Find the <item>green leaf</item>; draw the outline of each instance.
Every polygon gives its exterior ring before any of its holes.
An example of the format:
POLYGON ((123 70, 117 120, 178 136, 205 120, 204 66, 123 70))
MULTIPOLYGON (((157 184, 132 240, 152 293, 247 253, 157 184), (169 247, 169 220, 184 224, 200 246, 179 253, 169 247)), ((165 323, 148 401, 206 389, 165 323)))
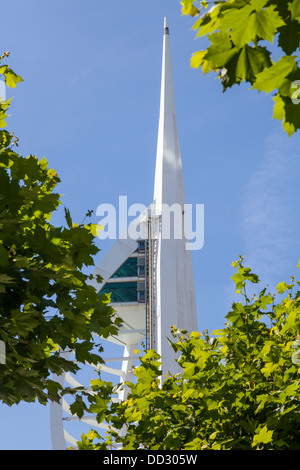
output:
POLYGON ((211 46, 208 47, 207 52, 205 56, 205 60, 209 62, 214 70, 220 68, 226 67, 226 65, 229 61, 237 52, 237 48, 233 47, 232 46, 228 32, 221 31, 215 33, 210 36, 211 46))
POLYGON ((245 323, 244 319, 245 315, 245 311, 243 306, 240 302, 238 303, 234 303, 233 306, 233 310, 229 312, 226 316, 227 320, 231 322, 234 327, 239 327, 241 326, 245 323))
POLYGON ((9 285, 17 283, 16 282, 13 277, 6 275, 8 274, 0 273, 0 293, 3 292, 5 292, 5 285, 9 285))
POLYGON ((95 237, 99 236, 100 231, 104 229, 104 228, 105 227, 100 224, 89 224, 84 226, 87 230, 89 230, 91 234, 95 237))
POLYGON ((4 76, 5 82, 8 87, 12 87, 16 88, 16 84, 21 82, 22 80, 21 76, 17 75, 13 70, 6 65, 4 65, 0 67, 0 74, 3 74, 4 76))
POLYGON ((286 321, 281 331, 281 333, 284 333, 293 327, 294 329, 299 321, 299 311, 295 309, 295 310, 290 311, 287 316, 286 321))
POLYGON ((200 37, 214 32, 218 29, 219 29, 220 21, 220 5, 215 5, 213 9, 210 10, 199 18, 195 23, 192 28, 196 30, 197 28, 198 30, 196 37, 200 37))
POLYGON ((12 323, 11 330, 15 336, 16 335, 22 337, 26 336, 35 329, 38 324, 38 319, 34 318, 31 311, 26 312, 26 311, 13 310, 11 313, 12 317, 11 319, 12 323))
POLYGON ((300 37, 300 23, 296 20, 292 20, 279 29, 279 33, 278 44, 287 55, 291 55, 299 47, 300 37))
POLYGON ((235 273, 231 278, 235 283, 236 284, 236 288, 237 290, 241 290, 243 288, 245 281, 245 279, 243 275, 239 273, 235 273))
POLYGON ((258 38, 272 42, 275 35, 279 27, 284 25, 284 22, 273 5, 261 10, 262 2, 252 1, 250 5, 247 5, 242 8, 232 8, 224 12, 224 16, 221 25, 221 29, 231 30, 231 38, 234 44, 239 48, 243 47, 244 45, 256 40, 258 38))
MULTIPOLYGON (((269 67, 271 65, 270 54, 265 48, 258 46, 256 48, 246 45, 237 51, 238 48, 232 49, 233 54, 222 70, 220 76, 225 90, 233 85, 241 82, 245 80, 251 83, 255 82, 256 75, 262 71, 265 67, 269 67)), ((205 54, 202 69, 204 73, 204 67, 208 72, 212 69, 217 70, 220 66, 209 67, 209 63, 204 62, 207 56, 205 54)))
POLYGON ((271 295, 272 294, 264 295, 264 293, 261 293, 259 299, 258 304, 260 309, 266 310, 267 306, 268 305, 272 304, 273 300, 273 299, 271 295))
POLYGON ((252 446, 253 447, 257 446, 259 444, 266 444, 272 441, 273 432, 272 430, 268 431, 268 429, 266 425, 256 434, 255 434, 253 439, 252 446))
POLYGON ((199 13, 199 9, 194 6, 193 4, 193 0, 183 0, 181 1, 182 9, 182 14, 185 15, 195 16, 196 15, 199 13))
POLYGON ((76 400, 70 406, 70 410, 72 414, 76 415, 80 418, 82 418, 84 414, 84 413, 87 409, 87 407, 83 400, 81 396, 76 396, 76 400))
POLYGON ((196 16, 199 12, 198 8, 193 4, 194 2, 194 0, 183 0, 180 2, 182 6, 181 11, 181 13, 184 15, 196 16))
POLYGON ((289 6, 288 7, 291 13, 292 20, 293 19, 297 19, 295 20, 300 21, 300 1, 298 0, 294 0, 291 2, 289 2, 289 6))
POLYGON ((278 94, 272 99, 275 103, 273 111, 273 118, 275 119, 282 120, 283 127, 290 137, 297 129, 300 129, 300 106, 292 102, 290 98, 278 94))
POLYGON ((95 439, 100 439, 101 437, 97 431, 93 430, 92 430, 88 432, 86 436, 87 436, 87 438, 92 440, 95 439))
POLYGON ((8 264, 8 251, 4 248, 2 244, 0 244, 0 266, 7 266, 8 264))
POLYGON ((275 63, 258 74, 255 82, 252 87, 260 91, 264 91, 268 93, 276 89, 281 90, 287 83, 290 84, 290 80, 288 80, 287 76, 297 69, 296 56, 283 56, 275 63))
POLYGON ((98 422, 102 422, 105 418, 107 410, 107 407, 110 400, 109 398, 102 398, 99 394, 95 396, 95 403, 93 403, 90 407, 90 411, 93 413, 97 414, 97 418, 98 422))
POLYGON ((204 50, 200 51, 198 51, 192 54, 191 61, 190 61, 192 69, 193 68, 199 68, 205 61, 205 59, 206 51, 204 50))
POLYGON ((69 209, 68 210, 65 206, 64 210, 65 212, 65 217, 67 224, 69 228, 72 228, 73 222, 72 224, 72 220, 69 209))
POLYGON ((270 362, 267 362, 264 367, 261 369, 261 373, 267 378, 275 371, 277 370, 278 366, 278 364, 274 364, 270 362))
MULTIPOLYGON (((262 72, 262 70, 271 65, 270 56, 269 52, 264 48, 259 46, 255 48, 248 45, 245 45, 239 53, 238 59, 236 64, 235 75, 235 80, 238 82, 245 80, 251 83, 255 81, 258 74, 262 72)), ((228 74, 230 74, 230 70, 228 70, 228 74)))
POLYGON ((285 292, 288 288, 287 284, 284 282, 280 282, 277 286, 276 288, 278 293, 281 294, 285 292))

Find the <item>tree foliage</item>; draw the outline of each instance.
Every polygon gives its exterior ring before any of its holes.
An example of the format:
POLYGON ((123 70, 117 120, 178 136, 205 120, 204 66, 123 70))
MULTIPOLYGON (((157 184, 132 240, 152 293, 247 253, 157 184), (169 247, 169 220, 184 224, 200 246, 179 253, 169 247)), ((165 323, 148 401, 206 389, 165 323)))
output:
POLYGON ((300 0, 287 1, 281 0, 217 0, 208 2, 204 1, 184 0, 181 2, 183 15, 190 15, 197 18, 193 26, 196 32, 196 39, 206 37, 209 41, 209 45, 205 48, 194 53, 191 59, 191 67, 196 68, 201 68, 204 74, 212 71, 216 72, 221 80, 224 91, 236 84, 246 81, 251 84, 251 88, 268 94, 273 93, 272 98, 274 102, 273 117, 282 121, 283 127, 289 136, 300 128, 300 108, 299 104, 300 86, 299 52, 300 32, 300 0))
MULTIPOLYGON (((300 284, 292 279, 290 285, 283 282, 277 285, 277 295, 281 298, 276 303, 276 295, 271 295, 265 288, 249 299, 247 293, 249 283, 257 284, 260 279, 245 266, 241 257, 233 264, 237 272, 232 277, 241 300, 233 303, 231 311, 226 315, 227 322, 224 328, 211 334, 195 332, 188 334, 173 327, 173 348, 179 355, 178 361, 182 369, 181 373, 175 376, 165 376, 161 385, 160 357, 155 351, 147 351, 140 359, 142 364, 135 369, 136 383, 129 383, 130 392, 125 402, 108 404, 96 396, 90 397, 91 407, 100 422, 106 420, 112 427, 107 439, 102 440, 95 430, 83 436, 78 446, 82 449, 101 449, 120 443, 125 450, 143 448, 153 450, 198 450, 270 450, 299 449, 300 409, 299 365, 300 361, 300 291, 296 289, 300 284)), ((99 378, 99 386, 103 384, 99 378)))
MULTIPOLYGON (((93 257, 99 251, 95 243, 95 226, 91 224, 76 224, 72 222, 70 212, 65 208, 66 227, 56 227, 50 223, 51 215, 61 203, 55 189, 60 180, 55 170, 49 168, 46 160, 30 155, 26 158, 17 153, 18 141, 14 134, 4 129, 10 100, 0 102, 0 328, 0 339, 5 346, 5 363, 0 363, 0 400, 9 406, 22 400, 30 402, 37 399, 42 403, 59 399, 59 385, 51 379, 51 373, 60 374, 67 371, 76 372, 80 366, 73 361, 64 359, 60 354, 61 350, 73 350, 78 363, 100 361, 101 346, 94 350, 93 332, 105 336, 117 330, 113 310, 107 305, 108 299, 104 296, 99 297, 95 289, 89 282, 91 276, 83 273, 84 268, 94 265, 93 257)), ((22 79, 9 66, 0 64, 0 71, 8 87, 15 87, 22 79)), ((9 56, 6 52, 1 57, 1 62, 9 56)))

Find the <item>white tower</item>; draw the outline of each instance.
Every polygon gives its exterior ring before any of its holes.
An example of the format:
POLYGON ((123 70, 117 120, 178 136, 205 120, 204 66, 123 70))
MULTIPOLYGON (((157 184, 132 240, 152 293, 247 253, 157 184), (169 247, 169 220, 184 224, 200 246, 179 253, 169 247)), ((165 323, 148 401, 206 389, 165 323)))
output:
MULTIPOLYGON (((175 325, 190 332, 197 329, 197 317, 191 251, 187 250, 184 226, 186 224, 184 184, 176 118, 168 23, 165 17, 164 29, 160 109, 154 191, 153 201, 147 210, 131 223, 126 233, 119 238, 100 262, 95 271, 103 280, 101 285, 94 285, 101 293, 111 293, 111 303, 118 315, 123 321, 118 336, 108 338, 110 342, 122 347, 123 355, 107 358, 105 365, 100 367, 102 371, 119 376, 122 382, 131 381, 131 370, 137 359, 133 351, 139 347, 139 343, 143 340, 147 349, 154 349, 161 355, 163 376, 169 371, 174 374, 180 371, 175 359, 174 353, 167 339, 171 334, 171 327, 175 325), (132 237, 131 226, 140 227, 141 235, 138 239, 132 237), (122 365, 118 368, 112 366, 118 361, 122 365)), ((73 445, 77 442, 63 427, 63 420, 74 420, 74 418, 63 418, 63 411, 68 412, 68 406, 63 399, 61 405, 53 404, 51 408, 51 428, 53 448, 66 448, 65 440, 73 445)), ((81 419, 93 426, 103 427, 89 416, 81 419)), ((67 373, 64 379, 70 384, 78 383, 67 373)), ((125 389, 118 395, 120 400, 125 399, 127 391, 125 389)))
POLYGON ((168 22, 165 17, 164 32, 162 70, 160 112, 155 176, 154 199, 156 211, 162 218, 162 225, 158 240, 157 252, 156 299, 155 312, 157 320, 157 351, 162 356, 163 372, 170 371, 175 374, 178 370, 174 361, 174 356, 166 339, 170 332, 170 327, 174 325, 190 331, 197 330, 197 320, 193 270, 191 252, 186 249, 186 241, 184 227, 186 228, 186 215, 184 211, 185 197, 180 149, 178 135, 175 105, 168 22), (164 224, 169 220, 163 218, 173 206, 174 210, 174 224, 170 223, 170 238, 164 229, 164 224))

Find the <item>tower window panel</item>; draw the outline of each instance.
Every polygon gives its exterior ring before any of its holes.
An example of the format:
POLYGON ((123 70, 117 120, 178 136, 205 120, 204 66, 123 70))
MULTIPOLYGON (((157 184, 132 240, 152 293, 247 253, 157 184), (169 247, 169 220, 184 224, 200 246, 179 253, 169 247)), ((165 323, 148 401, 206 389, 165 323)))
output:
POLYGON ((137 266, 145 266, 145 257, 143 256, 139 256, 137 259, 137 266))
POLYGON ((99 294, 111 294, 111 303, 126 302, 137 302, 137 282, 119 282, 109 283, 109 282, 104 285, 99 294))
POLYGON ((145 276, 145 266, 138 266, 138 276, 142 277, 145 276))
POLYGON ((145 252, 145 240, 139 240, 138 243, 138 251, 141 252, 145 252))
POLYGON ((138 293, 136 294, 138 294, 137 298, 138 302, 145 302, 145 291, 138 291, 138 293))
POLYGON ((118 269, 112 276, 113 278, 124 277, 135 277, 138 275, 137 272, 137 258, 135 257, 131 257, 133 258, 128 258, 118 269))

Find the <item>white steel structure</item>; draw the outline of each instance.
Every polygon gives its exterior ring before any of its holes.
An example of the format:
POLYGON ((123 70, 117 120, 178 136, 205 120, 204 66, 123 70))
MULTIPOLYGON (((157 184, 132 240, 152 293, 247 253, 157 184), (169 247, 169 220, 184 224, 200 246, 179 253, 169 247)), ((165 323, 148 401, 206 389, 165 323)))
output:
MULTIPOLYGON (((134 352, 142 340, 148 349, 154 349, 161 355, 163 375, 169 371, 173 374, 179 372, 177 364, 174 360, 174 353, 167 340, 172 325, 191 331, 197 330, 197 320, 193 271, 191 251, 187 250, 183 227, 186 215, 184 211, 185 199, 181 159, 176 118, 168 23, 165 17, 164 27, 160 109, 154 190, 153 201, 148 210, 132 223, 140 227, 141 236, 137 239, 132 239, 130 228, 112 247, 97 266, 96 271, 103 279, 102 284, 95 287, 102 293, 110 292, 112 305, 122 320, 122 324, 118 336, 109 338, 110 342, 121 347, 123 354, 106 359, 105 366, 101 366, 101 371, 119 376, 121 382, 130 381, 132 377, 132 368, 137 358, 134 352), (164 210, 176 209, 177 217, 169 226, 169 233, 164 233, 164 210), (183 236, 173 236, 179 224, 183 236), (121 367, 113 368, 114 361, 119 361, 121 367)), ((64 418, 64 412, 68 412, 68 405, 63 399, 61 404, 51 404, 51 430, 53 449, 65 449, 69 444, 76 447, 76 441, 64 428, 64 424, 77 418, 71 416, 64 418)), ((56 377, 62 383, 66 382, 72 386, 80 385, 69 373, 62 377, 56 377)), ((105 428, 105 425, 98 425, 93 416, 87 416, 80 420, 94 426, 105 428)), ((122 400, 127 396, 125 387, 120 393, 118 399, 122 400)))

